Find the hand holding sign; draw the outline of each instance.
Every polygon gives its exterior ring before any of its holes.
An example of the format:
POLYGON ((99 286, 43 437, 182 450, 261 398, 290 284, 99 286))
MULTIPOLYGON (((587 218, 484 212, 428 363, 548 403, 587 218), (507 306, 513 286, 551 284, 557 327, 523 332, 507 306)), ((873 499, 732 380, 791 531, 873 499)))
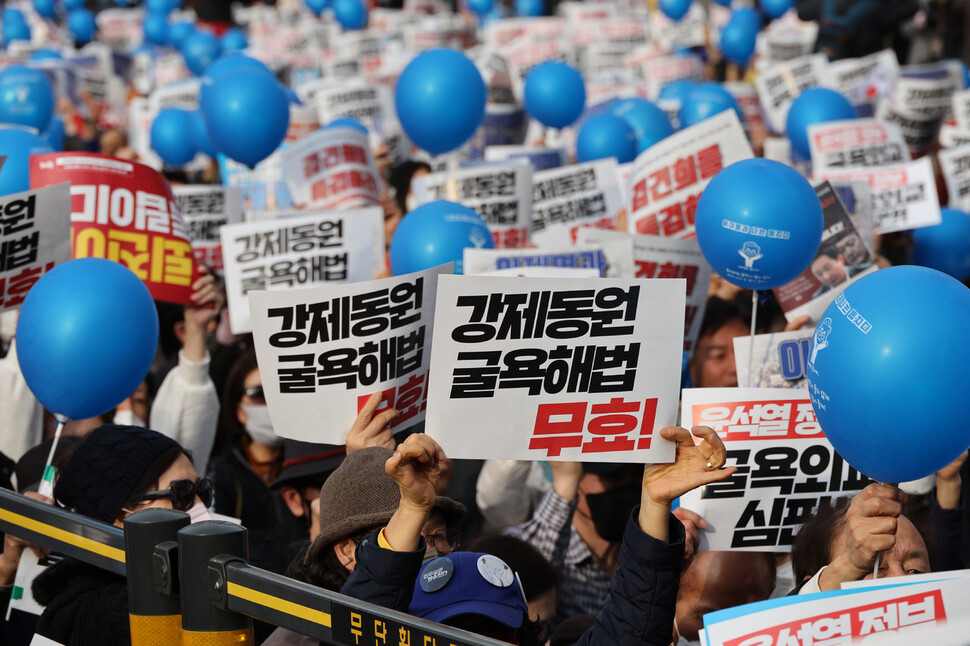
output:
POLYGON ((386 407, 378 413, 377 408, 383 400, 383 391, 377 391, 370 397, 361 410, 348 433, 345 443, 347 453, 373 446, 380 446, 391 449, 395 449, 395 442, 390 424, 393 419, 398 416, 398 411, 390 407, 386 407))

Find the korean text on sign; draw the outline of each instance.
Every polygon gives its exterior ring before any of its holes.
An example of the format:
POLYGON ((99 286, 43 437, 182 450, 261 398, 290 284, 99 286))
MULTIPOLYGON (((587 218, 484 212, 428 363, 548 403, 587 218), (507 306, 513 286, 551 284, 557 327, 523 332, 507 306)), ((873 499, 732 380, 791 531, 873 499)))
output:
POLYGON ((392 426, 401 431, 424 419, 433 317, 438 275, 451 269, 448 265, 414 274, 347 285, 331 285, 284 292, 256 292, 250 296, 254 338, 265 391, 275 431, 282 436, 309 442, 341 444, 360 409, 376 391, 384 392, 381 408, 392 407, 400 411, 392 426), (326 424, 308 424, 306 420, 326 420, 326 424))
POLYGON ((576 233, 582 228, 589 227, 611 229, 615 224, 618 213, 623 206, 617 163, 613 158, 538 172, 533 176, 532 241, 536 246, 566 246, 577 241, 576 233))
POLYGON ((452 457, 610 461, 670 461, 673 457, 672 445, 656 436, 654 431, 675 420, 683 332, 684 280, 561 279, 448 276, 440 278, 435 325, 427 429, 452 457))
POLYGON ((0 311, 20 306, 29 290, 41 277, 60 263, 70 259, 70 186, 64 183, 41 189, 7 195, 0 197, 0 311))
POLYGON ((160 173, 145 165, 88 153, 55 153, 30 156, 32 187, 70 182, 72 251, 74 258, 92 257, 105 258, 124 264, 144 282, 155 299, 184 304, 190 303, 191 287, 195 273, 194 257, 188 235, 168 183, 160 173))
POLYGON ((190 238, 197 262, 204 264, 214 271, 221 274, 223 269, 222 247, 219 233, 222 226, 242 222, 242 204, 241 189, 233 187, 184 185, 174 187, 173 191, 190 238))
POLYGON ((285 179, 295 204, 329 209, 379 205, 381 197, 381 181, 370 151, 367 135, 354 129, 339 128, 330 130, 318 130, 282 151, 281 156, 285 179))
POLYGON ((728 110, 677 133, 657 143, 637 158, 630 178, 631 194, 628 212, 629 232, 683 238, 693 238, 696 206, 703 189, 720 170, 736 162, 753 157, 753 153, 735 112, 728 110))
POLYGON ((727 480, 691 491, 682 497, 681 505, 702 515, 710 525, 701 535, 700 549, 782 552, 790 551, 795 534, 820 503, 829 502, 838 497, 850 496, 872 482, 851 467, 837 454, 824 436, 806 391, 791 389, 688 389, 683 391, 682 426, 709 426, 717 432, 727 447, 727 466, 738 466, 737 472, 727 480))

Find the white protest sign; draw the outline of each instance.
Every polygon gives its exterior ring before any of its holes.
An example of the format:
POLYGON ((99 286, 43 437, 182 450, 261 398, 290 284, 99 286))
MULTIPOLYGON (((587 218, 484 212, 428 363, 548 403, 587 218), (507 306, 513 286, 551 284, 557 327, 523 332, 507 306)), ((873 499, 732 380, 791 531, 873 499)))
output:
POLYGON ((408 145, 405 140, 393 106, 393 96, 389 87, 376 84, 367 84, 362 82, 336 83, 331 80, 314 91, 312 99, 316 109, 316 116, 319 124, 326 125, 338 119, 345 118, 355 119, 372 131, 377 141, 385 141, 390 149, 399 154, 404 154, 403 148, 408 145))
POLYGON ((0 197, 0 311, 20 306, 32 286, 56 265, 71 259, 71 196, 69 182, 0 197))
POLYGON ((883 588, 816 593, 794 599, 787 597, 742 606, 704 615, 707 646, 764 646, 796 643, 801 644, 881 644, 880 637, 942 628, 952 619, 964 617, 970 598, 970 579, 956 578, 949 580, 883 588))
POLYGON ((806 370, 815 328, 794 331, 735 337, 733 343, 737 373, 740 381, 753 388, 778 388, 801 389, 807 388, 807 375, 806 370), (749 362, 749 355, 753 360, 753 364, 749 362))
POLYGON ((252 330, 249 315, 249 293, 258 290, 291 290, 317 283, 367 281, 384 268, 383 216, 379 208, 334 212, 309 212, 297 217, 223 226, 220 231, 230 319, 233 333, 240 334, 252 330))
POLYGON ((682 278, 686 280, 686 301, 684 335, 684 351, 691 353, 698 337, 707 302, 707 293, 712 271, 695 240, 680 240, 655 236, 635 235, 602 229, 587 228, 580 231, 578 237, 579 244, 608 244, 612 242, 627 240, 632 241, 635 271, 634 278, 682 278))
POLYGON ((477 275, 497 269, 508 269, 522 267, 557 267, 591 269, 596 269, 601 277, 618 278, 634 278, 633 248, 629 240, 613 240, 599 244, 566 246, 558 248, 526 249, 495 249, 465 248, 463 255, 464 275, 477 275))
POLYGON ((764 30, 759 33, 756 40, 756 51, 769 63, 785 61, 809 55, 813 52, 818 32, 818 24, 813 22, 789 21, 783 18, 771 21, 764 30))
POLYGON ((548 266, 520 266, 481 272, 477 275, 488 276, 522 277, 533 278, 598 278, 602 276, 597 268, 583 268, 548 266))
POLYGON ((575 460, 602 462, 670 462, 674 456, 674 445, 655 434, 658 429, 676 419, 683 335, 684 280, 544 279, 468 276, 442 276, 439 281, 430 377, 427 431, 451 457, 480 459, 575 460))
POLYGON ((372 156, 366 134, 353 128, 334 128, 326 130, 318 130, 288 147, 280 153, 284 176, 295 204, 331 209, 381 205, 381 181, 372 156))
POLYGON ((831 121, 808 126, 808 136, 813 168, 817 173, 830 169, 840 169, 850 167, 867 167, 892 165, 911 161, 909 150, 898 125, 872 119, 857 119, 853 120, 831 121))
POLYGON ((652 58, 643 62, 641 68, 641 76, 646 80, 648 94, 652 99, 656 100, 663 89, 672 82, 680 80, 689 80, 699 82, 705 80, 703 64, 699 56, 692 54, 684 56, 665 56, 657 58, 652 58))
POLYGON ((577 231, 586 227, 611 228, 615 225, 618 213, 624 206, 619 183, 618 166, 614 158, 602 160, 537 172, 532 177, 532 243, 539 247, 562 247, 576 242, 577 231))
POLYGON ((631 201, 628 211, 628 231, 634 233, 689 238, 694 238, 694 219, 698 198, 710 180, 722 169, 736 162, 754 157, 736 112, 727 110, 663 139, 636 157, 630 179, 631 201))
POLYGON ((566 61, 569 53, 561 40, 557 39, 551 39, 535 41, 524 38, 516 41, 504 53, 507 63, 514 94, 520 102, 524 100, 524 82, 526 77, 531 70, 542 63, 553 60, 566 61))
POLYGON ((952 95, 952 103, 951 108, 958 127, 963 130, 970 130, 970 90, 965 90, 956 92, 952 95))
POLYGON ((925 157, 902 165, 864 169, 831 170, 820 173, 817 179, 838 180, 867 180, 872 192, 872 215, 876 233, 881 234, 933 225, 941 222, 940 210, 931 159, 925 157))
POLYGON ((243 222, 241 190, 237 188, 226 187, 215 185, 173 185, 173 193, 179 206, 197 262, 204 264, 214 271, 221 274, 223 269, 222 247, 219 232, 223 225, 243 222))
POLYGON ((757 76, 756 85, 769 126, 775 133, 785 133, 787 113, 792 102, 806 89, 820 85, 828 62, 825 54, 814 54, 773 64, 757 76))
POLYGON ((904 67, 894 89, 893 103, 903 107, 910 111, 930 114, 943 117, 949 115, 952 105, 952 97, 958 90, 963 88, 963 79, 949 75, 938 78, 930 78, 907 76, 908 67, 904 67))
POLYGON ((873 116, 876 103, 880 98, 888 98, 892 95, 899 72, 897 57, 893 50, 884 50, 864 57, 844 59, 830 62, 826 68, 821 85, 836 90, 846 97, 856 109, 860 117, 873 116))
POLYGON ((847 464, 833 449, 817 421, 807 391, 791 389, 721 388, 698 388, 683 390, 681 424, 686 427, 709 426, 717 432, 727 448, 727 466, 738 466, 737 473, 724 481, 695 489, 681 497, 681 505, 700 514, 709 524, 701 534, 700 549, 788 552, 799 528, 821 501, 853 494, 871 482, 847 464))
POLYGON ((898 126, 910 150, 914 152, 922 151, 930 147, 939 132, 943 117, 938 112, 913 110, 903 105, 896 105, 885 99, 879 102, 876 111, 876 118, 887 123, 894 124, 898 126))
POLYGON ((565 166, 568 162, 568 155, 565 148, 540 148, 522 145, 490 145, 485 148, 484 159, 488 162, 497 162, 515 160, 523 160, 528 162, 535 172, 565 166))
POLYGON ((451 271, 451 264, 416 273, 347 285, 329 285, 283 292, 265 291, 252 293, 250 300, 256 353, 275 434, 305 442, 342 444, 359 411, 375 392, 383 391, 381 408, 392 407, 400 412, 390 426, 403 431, 424 419, 425 400, 437 282, 440 274, 451 271), (312 419, 326 423, 307 423, 312 419))
POLYGON ((485 164, 453 171, 421 176, 415 179, 413 190, 418 202, 422 204, 437 200, 447 200, 460 203, 477 212, 487 224, 496 248, 521 248, 528 242, 531 224, 530 217, 532 206, 532 169, 524 162, 508 164, 485 164))
POLYGON ((942 148, 953 148, 966 145, 970 145, 970 128, 963 129, 955 125, 945 123, 941 126, 939 134, 939 142, 942 148))
POLYGON ((947 189, 949 198, 948 202, 950 207, 966 211, 970 210, 970 146, 962 146, 957 148, 941 150, 937 153, 938 158, 947 189))
POLYGON ((657 9, 650 12, 650 31, 656 44, 663 50, 672 51, 677 47, 685 48, 700 47, 707 45, 707 11, 701 3, 692 3, 686 15, 679 20, 674 21, 657 9))

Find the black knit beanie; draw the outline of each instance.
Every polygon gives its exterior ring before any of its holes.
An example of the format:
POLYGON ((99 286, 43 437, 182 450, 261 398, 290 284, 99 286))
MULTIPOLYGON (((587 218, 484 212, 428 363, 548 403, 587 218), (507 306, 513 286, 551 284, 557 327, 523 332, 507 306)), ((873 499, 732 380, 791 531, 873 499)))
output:
POLYGON ((176 441, 155 431, 133 426, 104 424, 91 432, 78 444, 73 454, 59 473, 54 490, 55 499, 64 506, 84 515, 111 524, 121 512, 123 506, 144 474, 160 454, 179 445, 176 441))

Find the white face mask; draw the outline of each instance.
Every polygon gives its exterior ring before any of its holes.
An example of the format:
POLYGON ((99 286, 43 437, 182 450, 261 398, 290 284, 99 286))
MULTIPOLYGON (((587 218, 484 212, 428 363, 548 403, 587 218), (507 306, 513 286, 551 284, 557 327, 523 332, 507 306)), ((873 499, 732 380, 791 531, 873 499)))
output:
POLYGON ((189 514, 191 523, 195 523, 201 521, 211 520, 212 519, 209 511, 201 501, 191 507, 187 512, 189 514))
POLYGON ((264 405, 252 406, 243 405, 242 407, 247 417, 245 429, 252 439, 261 444, 272 447, 277 447, 283 445, 283 438, 278 437, 274 432, 270 416, 268 411, 268 407, 264 405))
POLYGON ((136 415, 134 413, 130 408, 126 410, 117 410, 114 415, 113 420, 114 424, 140 427, 147 428, 147 424, 136 415))

